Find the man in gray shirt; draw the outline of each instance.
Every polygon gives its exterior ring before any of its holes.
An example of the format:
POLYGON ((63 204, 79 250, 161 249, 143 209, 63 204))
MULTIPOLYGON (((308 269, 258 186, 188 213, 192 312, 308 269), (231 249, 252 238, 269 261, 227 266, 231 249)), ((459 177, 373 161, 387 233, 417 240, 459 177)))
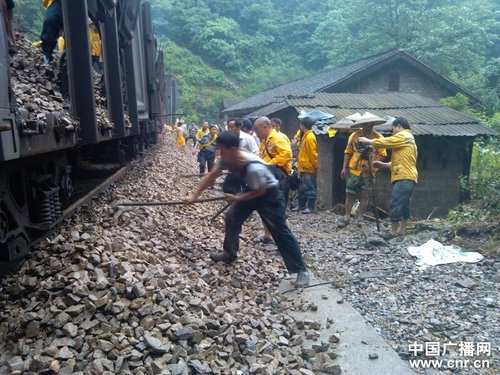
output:
POLYGON ((255 155, 239 150, 239 136, 232 132, 226 130, 218 137, 216 142, 220 154, 221 160, 201 181, 193 193, 184 198, 185 203, 192 203, 205 189, 213 184, 221 170, 226 169, 231 173, 240 177, 242 183, 245 187, 244 192, 237 194, 226 194, 226 200, 233 203, 226 214, 225 223, 225 235, 222 253, 210 257, 214 260, 229 263, 235 262, 239 248, 239 237, 243 224, 253 211, 257 211, 266 225, 269 229, 287 269, 290 274, 297 273, 296 287, 306 286, 309 282, 309 275, 301 253, 298 241, 285 223, 286 219, 285 208, 281 192, 276 179, 269 168, 255 155))
POLYGON ((258 146, 255 140, 251 135, 246 133, 242 131, 243 122, 241 118, 237 118, 233 119, 229 119, 227 122, 227 129, 233 132, 239 136, 239 146, 240 150, 248 152, 257 155, 259 150, 258 146))

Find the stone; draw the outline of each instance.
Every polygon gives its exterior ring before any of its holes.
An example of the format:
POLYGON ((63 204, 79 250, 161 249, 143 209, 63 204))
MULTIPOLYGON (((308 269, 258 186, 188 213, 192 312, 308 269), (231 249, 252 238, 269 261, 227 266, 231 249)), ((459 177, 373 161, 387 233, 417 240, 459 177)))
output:
POLYGON ((475 281, 473 279, 469 278, 463 278, 455 281, 455 285, 465 288, 472 288, 476 286, 477 285, 475 281))
POLYGON ((27 338, 33 338, 38 336, 40 331, 40 322, 34 320, 30 322, 26 328, 26 333, 25 333, 27 338))
POLYGON ((166 347, 161 341, 154 337, 149 335, 145 335, 144 337, 145 341, 146 344, 149 349, 155 353, 162 354, 166 353, 167 352, 167 348, 166 347))

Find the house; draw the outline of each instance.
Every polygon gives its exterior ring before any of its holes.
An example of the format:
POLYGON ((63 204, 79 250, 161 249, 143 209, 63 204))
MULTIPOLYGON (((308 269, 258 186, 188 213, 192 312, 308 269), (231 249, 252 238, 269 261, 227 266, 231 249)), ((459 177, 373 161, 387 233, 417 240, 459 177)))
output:
MULTIPOLYGON (((355 112, 370 112, 379 116, 407 117, 412 125, 419 150, 418 168, 420 172, 420 181, 413 197, 414 208, 413 213, 418 217, 426 217, 433 211, 433 216, 444 215, 461 200, 460 176, 468 176, 470 167, 473 141, 476 136, 495 134, 492 130, 480 124, 477 120, 439 104, 438 99, 461 93, 467 97, 472 105, 479 105, 479 99, 455 83, 401 49, 396 49, 368 57, 307 77, 303 78, 266 90, 229 107, 221 112, 226 117, 246 117, 255 118, 260 116, 279 117, 284 122, 283 131, 292 137, 298 127, 298 114, 302 111, 318 110, 331 113, 338 120, 355 112)), ((347 132, 340 132, 332 138, 320 134, 318 143, 321 169, 318 178, 318 192, 320 204, 330 208, 335 202, 344 202, 345 192, 344 182, 339 178, 343 160, 343 153, 347 140, 347 132)), ((388 175, 380 174, 376 191, 382 207, 388 208, 390 184, 388 175)))
MULTIPOLYGON (((276 98, 276 102, 249 114, 252 119, 261 116, 278 117, 290 126, 285 129, 288 136, 292 136, 298 126, 297 116, 303 111, 308 112, 315 110, 333 114, 337 120, 357 112, 361 113, 369 112, 380 117, 406 117, 411 124, 419 152, 417 167, 419 174, 419 182, 412 197, 413 207, 412 212, 415 217, 425 218, 432 212, 433 216, 443 216, 460 202, 462 197, 461 177, 469 175, 474 137, 485 135, 496 135, 495 131, 483 125, 476 119, 442 105, 435 101, 415 94, 392 93, 382 94, 319 93, 298 95, 287 95, 276 98)), ((318 206, 328 208, 337 203, 343 203, 345 198, 345 183, 340 177, 347 138, 351 129, 347 128, 338 131, 333 138, 325 134, 317 134, 320 169, 318 176, 318 206)), ((375 190, 380 208, 388 210, 391 186, 389 172, 379 172, 375 190)), ((378 125, 374 128, 387 136, 392 130, 390 125, 378 125)))
POLYGON ((383 53, 365 58, 307 77, 302 78, 264 91, 226 108, 222 112, 223 117, 243 117, 266 106, 273 104, 276 98, 284 95, 323 92, 331 93, 338 92, 361 93, 370 94, 395 92, 416 94, 436 100, 461 93, 468 97, 472 105, 478 105, 480 100, 470 93, 403 50, 395 49, 383 53))

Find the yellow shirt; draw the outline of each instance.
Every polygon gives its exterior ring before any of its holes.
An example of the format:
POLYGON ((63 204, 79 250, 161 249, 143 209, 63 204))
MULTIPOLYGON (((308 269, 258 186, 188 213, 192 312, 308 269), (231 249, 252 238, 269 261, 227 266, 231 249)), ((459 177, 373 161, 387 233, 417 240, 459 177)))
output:
POLYGON ((417 147, 413 136, 410 131, 405 129, 389 137, 376 139, 374 140, 373 145, 377 148, 384 147, 388 149, 392 149, 391 168, 391 182, 408 179, 417 182, 418 180, 418 172, 416 168, 418 153, 417 147))
POLYGON ((287 175, 290 175, 292 170, 292 152, 290 142, 287 136, 283 133, 279 133, 274 129, 272 129, 265 140, 259 144, 259 155, 262 160, 268 164, 276 165, 282 169, 287 175))
POLYGON ((198 130, 196 134, 196 140, 200 140, 202 137, 210 132, 209 128, 208 128, 204 130, 203 127, 199 129, 198 130))
POLYGON ((96 56, 101 57, 102 52, 101 41, 99 34, 95 31, 91 29, 90 28, 89 32, 91 55, 92 56, 96 56))
MULTIPOLYGON (((349 170, 353 175, 360 176, 362 172, 363 167, 368 165, 368 160, 360 160, 361 154, 356 147, 356 143, 358 138, 363 136, 363 130, 358 130, 350 135, 348 141, 344 154, 350 154, 351 158, 349 162, 349 170)), ((375 154, 379 159, 387 156, 386 148, 375 148, 375 154)), ((384 138, 381 134, 375 131, 371 131, 369 138, 371 139, 375 139, 384 138)), ((378 170, 377 168, 371 168, 373 176, 378 170)))
POLYGON ((304 134, 300 143, 298 155, 297 160, 297 167, 299 172, 312 173, 316 172, 318 169, 318 161, 317 142, 315 134, 312 130, 307 130, 305 134, 304 134))
POLYGON ((42 0, 42 5, 46 8, 50 7, 50 6, 53 2, 55 0, 42 0))

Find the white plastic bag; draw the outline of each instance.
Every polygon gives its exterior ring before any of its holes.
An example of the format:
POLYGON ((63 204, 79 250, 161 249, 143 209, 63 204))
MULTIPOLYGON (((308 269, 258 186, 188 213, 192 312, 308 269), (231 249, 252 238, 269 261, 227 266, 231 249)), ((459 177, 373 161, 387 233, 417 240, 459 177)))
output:
POLYGON ((425 269, 428 266, 458 262, 463 262, 476 263, 483 259, 482 255, 476 252, 464 252, 460 247, 453 245, 445 246, 433 239, 431 239, 424 244, 418 247, 412 246, 408 246, 408 252, 413 256, 418 258, 417 263, 421 269, 425 269))

